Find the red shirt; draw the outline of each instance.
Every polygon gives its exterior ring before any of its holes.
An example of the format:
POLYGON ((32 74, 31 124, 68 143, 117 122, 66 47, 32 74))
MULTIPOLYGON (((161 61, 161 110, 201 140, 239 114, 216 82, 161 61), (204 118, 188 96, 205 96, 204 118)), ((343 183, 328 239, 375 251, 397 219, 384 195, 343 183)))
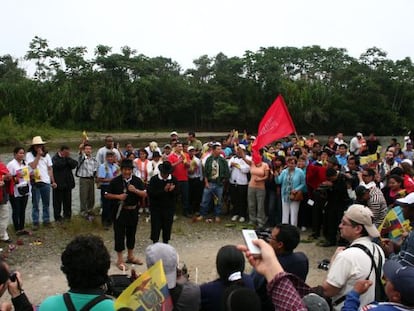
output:
MULTIPOLYGON (((178 180, 176 181, 188 181, 188 169, 184 164, 183 162, 182 162, 173 167, 173 171, 172 175, 178 180)), ((181 155, 177 155, 176 153, 171 153, 168 157, 168 161, 173 165, 181 159, 181 155)), ((185 156, 188 164, 191 160, 189 155, 186 153, 184 153, 185 156)))
POLYGON ((409 175, 405 174, 404 175, 404 179, 403 183, 407 194, 414 192, 414 180, 409 175))

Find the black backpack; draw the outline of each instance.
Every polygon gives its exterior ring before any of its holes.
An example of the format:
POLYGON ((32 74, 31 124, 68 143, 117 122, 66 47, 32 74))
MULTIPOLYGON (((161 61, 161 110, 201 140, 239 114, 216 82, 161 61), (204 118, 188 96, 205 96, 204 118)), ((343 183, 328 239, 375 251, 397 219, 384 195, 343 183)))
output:
MULTIPOLYGON (((80 311, 87 311, 91 310, 94 306, 98 304, 102 301, 107 299, 111 299, 111 297, 107 296, 104 294, 102 294, 89 301, 86 305, 79 310, 80 311)), ((70 296, 69 293, 64 293, 63 296, 64 301, 68 311, 76 311, 76 309, 70 296)))

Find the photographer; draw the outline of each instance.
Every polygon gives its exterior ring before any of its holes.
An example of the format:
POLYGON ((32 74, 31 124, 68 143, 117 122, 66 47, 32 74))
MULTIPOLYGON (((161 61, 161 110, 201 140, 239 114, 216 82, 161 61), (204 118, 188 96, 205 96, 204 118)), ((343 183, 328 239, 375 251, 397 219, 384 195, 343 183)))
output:
POLYGON ((12 298, 12 304, 8 302, 3 302, 0 307, 0 310, 5 311, 11 311, 13 306, 15 311, 31 311, 34 309, 32 305, 29 301, 27 297, 22 288, 23 283, 19 272, 15 272, 11 273, 8 266, 5 262, 0 260, 0 296, 2 296, 7 289, 12 298))

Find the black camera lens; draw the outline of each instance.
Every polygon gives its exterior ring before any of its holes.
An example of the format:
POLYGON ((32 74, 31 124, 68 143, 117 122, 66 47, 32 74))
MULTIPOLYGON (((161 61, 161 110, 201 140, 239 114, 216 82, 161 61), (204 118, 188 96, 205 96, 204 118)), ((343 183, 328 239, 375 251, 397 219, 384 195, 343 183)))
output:
POLYGON ((9 276, 9 278, 11 282, 15 282, 17 279, 16 273, 15 272, 11 272, 9 276))

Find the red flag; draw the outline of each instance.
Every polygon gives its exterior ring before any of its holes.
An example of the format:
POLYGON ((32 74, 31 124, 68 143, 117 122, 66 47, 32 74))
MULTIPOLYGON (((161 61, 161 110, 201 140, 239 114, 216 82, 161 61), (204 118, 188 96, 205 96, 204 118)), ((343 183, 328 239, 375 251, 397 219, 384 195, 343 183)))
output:
POLYGON ((257 151, 266 145, 276 140, 287 136, 295 132, 296 132, 295 127, 282 96, 279 95, 268 110, 262 119, 259 125, 257 137, 252 146, 253 150, 257 151))

